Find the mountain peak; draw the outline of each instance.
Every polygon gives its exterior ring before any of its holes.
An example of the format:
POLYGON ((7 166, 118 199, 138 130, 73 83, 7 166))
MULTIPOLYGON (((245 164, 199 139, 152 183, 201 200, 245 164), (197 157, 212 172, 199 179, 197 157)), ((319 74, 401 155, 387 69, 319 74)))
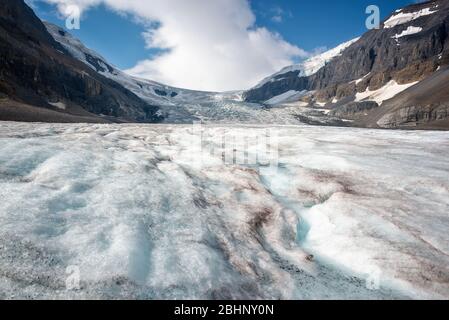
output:
MULTIPOLYGON (((364 126, 368 124, 373 126, 384 125, 387 121, 379 121, 381 116, 411 106, 395 103, 395 97, 405 91, 411 97, 414 91, 425 84, 434 91, 438 88, 447 90, 447 83, 444 77, 433 76, 438 72, 443 72, 449 63, 449 1, 434 0, 405 7, 394 12, 383 22, 379 30, 370 30, 361 37, 303 63, 286 68, 261 82, 258 86, 244 93, 244 100, 261 103, 274 101, 281 103, 280 97, 287 98, 289 102, 296 101, 313 107, 333 109, 333 115, 345 116, 358 121, 364 126)), ((407 113, 407 117, 394 123, 389 122, 388 126, 399 126, 406 122, 414 122, 410 119, 436 119, 446 114, 446 101, 439 95, 434 95, 434 99, 421 99, 425 104, 419 106, 413 105, 415 111, 407 113)), ((416 99, 407 100, 411 105, 416 99)))

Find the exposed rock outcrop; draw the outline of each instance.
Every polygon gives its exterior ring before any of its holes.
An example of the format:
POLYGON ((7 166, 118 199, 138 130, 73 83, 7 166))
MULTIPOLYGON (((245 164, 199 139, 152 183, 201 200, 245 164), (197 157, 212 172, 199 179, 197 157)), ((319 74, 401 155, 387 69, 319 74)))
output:
POLYGON ((444 105, 436 106, 415 106, 405 107, 393 112, 387 114, 382 117, 377 123, 380 127, 385 128, 393 128, 411 126, 413 127, 430 122, 444 120, 449 118, 449 104, 444 105))
POLYGON ((335 108, 329 113, 331 116, 335 116, 341 118, 352 119, 357 115, 379 107, 379 106, 376 102, 372 101, 364 101, 362 102, 353 102, 346 104, 340 106, 335 108))

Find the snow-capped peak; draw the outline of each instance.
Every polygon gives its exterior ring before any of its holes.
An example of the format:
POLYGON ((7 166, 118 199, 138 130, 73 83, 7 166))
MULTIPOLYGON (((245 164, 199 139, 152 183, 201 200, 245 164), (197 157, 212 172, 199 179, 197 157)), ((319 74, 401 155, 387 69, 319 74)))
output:
POLYGON ((83 62, 94 70, 99 72, 105 70, 102 72, 108 71, 111 73, 118 70, 114 67, 105 62, 106 60, 100 55, 94 51, 86 47, 81 41, 70 34, 58 26, 48 22, 44 21, 44 23, 48 31, 58 43, 59 43, 68 51, 70 55, 79 60, 83 62))
POLYGON ((168 106, 175 106, 181 100, 195 98, 198 94, 202 95, 206 94, 193 91, 180 89, 172 87, 153 81, 134 77, 122 71, 118 68, 109 63, 101 55, 85 46, 80 40, 61 28, 49 22, 44 22, 47 29, 54 39, 58 42, 68 51, 70 55, 82 62, 100 74, 120 84, 150 104, 157 105, 161 107, 168 106))
POLYGON ((329 62, 336 57, 341 55, 345 49, 361 38, 355 38, 336 47, 330 50, 320 54, 314 56, 298 64, 292 65, 284 68, 280 71, 271 76, 266 78, 254 88, 259 88, 266 84, 266 83, 273 82, 280 80, 279 76, 291 72, 295 72, 299 70, 298 77, 306 77, 314 74, 322 68, 329 62))

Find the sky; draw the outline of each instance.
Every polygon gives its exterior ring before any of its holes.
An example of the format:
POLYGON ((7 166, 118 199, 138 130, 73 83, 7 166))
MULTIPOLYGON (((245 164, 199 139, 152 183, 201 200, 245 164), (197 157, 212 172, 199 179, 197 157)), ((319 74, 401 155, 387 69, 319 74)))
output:
POLYGON ((65 11, 68 5, 77 5, 82 13, 79 30, 68 30, 90 48, 98 52, 114 65, 132 75, 183 88, 211 91, 226 91, 248 89, 266 77, 289 65, 296 63, 366 33, 365 21, 368 16, 365 12, 367 6, 374 4, 380 8, 381 17, 385 18, 395 10, 418 1, 414 0, 325 0, 316 1, 294 0, 104 0, 27 0, 40 18, 65 27, 65 11))

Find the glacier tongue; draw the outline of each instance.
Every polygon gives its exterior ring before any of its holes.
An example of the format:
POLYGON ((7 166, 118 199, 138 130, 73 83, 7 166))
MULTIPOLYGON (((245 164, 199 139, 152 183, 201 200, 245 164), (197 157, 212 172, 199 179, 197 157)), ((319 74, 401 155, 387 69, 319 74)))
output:
MULTIPOLYGON (((241 91, 219 93, 198 91, 176 88, 172 87, 149 80, 136 78, 129 75, 110 64, 99 54, 85 46, 80 40, 56 25, 46 22, 47 29, 54 39, 58 42, 74 57, 103 76, 107 77, 131 91, 140 98, 151 105, 156 106, 160 109, 158 115, 164 118, 163 122, 171 124, 184 124, 199 121, 214 123, 271 124, 299 124, 303 122, 319 124, 332 124, 343 125, 339 119, 324 116, 324 114, 303 107, 273 108, 260 104, 246 103, 243 99, 241 91)), ((328 61, 340 53, 355 40, 353 40, 323 54, 312 58, 303 63, 308 72, 316 72, 328 61)), ((269 104, 283 103, 295 100, 308 92, 298 92, 297 94, 278 97, 267 102, 269 104)))
MULTIPOLYGON (((196 130, 190 126, 160 125, 65 125, 2 123, 0 127, 0 282, 0 298, 127 298, 158 299, 181 298, 196 299, 233 298, 237 299, 396 298, 449 298, 449 255, 448 218, 449 194, 448 133, 430 132, 400 132, 335 128, 283 126, 243 126, 214 125, 201 128, 204 151, 201 164, 197 160, 196 130), (275 140, 269 146, 270 155, 277 154, 272 149, 278 146, 279 166, 271 167, 259 158, 259 163, 226 165, 222 159, 223 136, 245 137, 255 134, 263 136, 269 132, 275 140), (79 290, 66 290, 66 282, 71 270, 79 270, 80 286, 79 290)), ((246 152, 252 157, 253 145, 246 152)), ((242 151, 239 144, 234 152, 242 151)))

